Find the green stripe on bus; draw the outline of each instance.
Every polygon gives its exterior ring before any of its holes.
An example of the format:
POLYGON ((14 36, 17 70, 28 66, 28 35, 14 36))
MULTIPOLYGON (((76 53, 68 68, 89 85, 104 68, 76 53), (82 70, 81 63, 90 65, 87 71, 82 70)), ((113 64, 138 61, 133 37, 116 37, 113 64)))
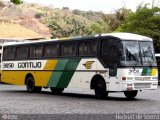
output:
POLYGON ((48 83, 48 87, 56 87, 57 84, 62 74, 62 72, 65 68, 67 64, 68 60, 69 59, 65 60, 58 60, 58 62, 54 70, 53 71, 48 83))
POLYGON ((75 59, 77 60, 73 59, 70 59, 68 62, 64 72, 62 73, 61 78, 60 78, 58 83, 56 87, 62 88, 66 88, 68 85, 77 67, 80 61, 80 59, 75 59))
POLYGON ((150 76, 152 72, 152 69, 150 68, 143 68, 142 75, 143 76, 150 76))
POLYGON ((79 63, 80 59, 66 59, 64 60, 59 60, 50 78, 48 83, 48 87, 53 87, 66 88, 68 85, 77 67, 79 63))

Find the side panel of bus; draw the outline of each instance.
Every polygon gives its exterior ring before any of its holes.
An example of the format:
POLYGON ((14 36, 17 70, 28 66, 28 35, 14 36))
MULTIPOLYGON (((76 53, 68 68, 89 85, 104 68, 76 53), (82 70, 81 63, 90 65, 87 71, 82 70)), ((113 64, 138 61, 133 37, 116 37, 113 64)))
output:
POLYGON ((67 87, 72 88, 78 88, 76 87, 90 89, 90 84, 92 79, 95 75, 99 75, 102 76, 107 82, 108 74, 108 70, 105 70, 104 68, 99 61, 100 60, 94 59, 60 59, 58 60, 43 60, 31 61, 7 62, 3 62, 3 67, 7 64, 11 64, 15 67, 9 68, 3 68, 2 81, 7 83, 19 85, 24 85, 25 83, 25 79, 28 74, 32 75, 35 81, 35 85, 38 86, 48 87, 52 87, 67 88, 67 87), (39 62, 41 62, 41 67, 37 68, 35 65, 39 62), (25 63, 35 63, 30 66, 26 66, 29 65, 25 63))

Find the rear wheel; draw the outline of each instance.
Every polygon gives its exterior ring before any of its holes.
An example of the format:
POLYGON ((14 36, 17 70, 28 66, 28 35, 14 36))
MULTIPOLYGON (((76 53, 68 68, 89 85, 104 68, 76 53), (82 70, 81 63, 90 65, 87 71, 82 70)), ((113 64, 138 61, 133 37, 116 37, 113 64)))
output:
POLYGON ((33 77, 31 76, 27 78, 26 85, 27 90, 29 93, 40 92, 42 88, 43 87, 39 87, 35 86, 35 82, 33 77))
POLYGON ((64 88, 60 88, 50 87, 50 91, 51 89, 52 93, 57 94, 61 94, 64 90, 64 88))
POLYGON ((131 100, 135 98, 138 92, 137 90, 135 91, 124 91, 124 95, 128 98, 127 99, 131 100))
POLYGON ((106 85, 104 81, 105 80, 100 79, 96 81, 95 84, 95 89, 94 87, 95 91, 95 96, 99 99, 104 99, 108 96, 108 92, 106 90, 106 85))

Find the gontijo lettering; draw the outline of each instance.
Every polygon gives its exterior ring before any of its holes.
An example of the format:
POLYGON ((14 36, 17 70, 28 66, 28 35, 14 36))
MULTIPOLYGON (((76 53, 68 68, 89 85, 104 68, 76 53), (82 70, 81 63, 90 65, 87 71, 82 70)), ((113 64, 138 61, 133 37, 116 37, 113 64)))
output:
POLYGON ((42 67, 42 63, 40 62, 19 62, 18 64, 18 68, 41 68, 42 67))

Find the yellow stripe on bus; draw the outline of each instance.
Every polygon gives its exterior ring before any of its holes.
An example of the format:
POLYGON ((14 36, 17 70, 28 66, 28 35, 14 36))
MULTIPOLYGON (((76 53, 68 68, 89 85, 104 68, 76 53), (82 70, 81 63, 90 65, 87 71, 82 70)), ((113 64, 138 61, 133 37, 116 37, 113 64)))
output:
POLYGON ((156 76, 157 72, 157 69, 152 69, 152 74, 150 75, 155 76, 156 76))
POLYGON ((45 71, 41 71, 37 72, 35 76, 36 76, 36 80, 35 78, 36 82, 35 81, 36 85, 37 86, 45 86, 43 87, 47 86, 48 80, 49 82, 50 77, 52 74, 53 70, 54 70, 56 65, 58 61, 59 60, 48 60, 46 63, 46 64, 43 70, 45 71))
POLYGON ((2 79, 1 78, 2 82, 13 84, 18 85, 24 85, 25 81, 25 77, 27 73, 26 71, 2 71, 2 77, 1 75, 2 79))

